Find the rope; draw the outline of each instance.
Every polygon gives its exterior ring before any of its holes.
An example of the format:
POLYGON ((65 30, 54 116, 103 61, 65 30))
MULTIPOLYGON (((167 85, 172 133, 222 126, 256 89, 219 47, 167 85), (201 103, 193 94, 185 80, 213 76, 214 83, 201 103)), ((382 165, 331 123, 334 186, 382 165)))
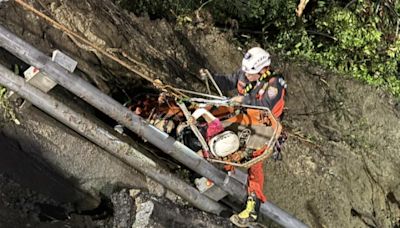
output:
MULTIPOLYGON (((188 96, 184 94, 177 89, 169 85, 163 84, 159 79, 155 80, 148 76, 144 73, 138 70, 133 67, 128 63, 120 59, 116 56, 95 45, 91 42, 57 22, 41 12, 36 9, 22 0, 15 0, 19 5, 35 14, 46 21, 55 28, 60 30, 73 37, 97 51, 131 71, 138 75, 144 79, 150 82, 157 88, 164 91, 170 92, 174 96, 178 98, 183 98, 181 97, 187 98, 188 96)), ((142 66, 146 64, 144 64, 126 55, 126 53, 122 54, 131 61, 142 66)), ((156 73, 147 68, 148 73, 151 74, 156 75, 156 73)))
MULTIPOLYGON (((218 92, 220 97, 224 97, 223 96, 222 92, 212 76, 208 69, 206 69, 204 70, 206 74, 213 84, 215 88, 216 88, 218 92)), ((209 92, 210 94, 212 93, 210 92, 209 92)))

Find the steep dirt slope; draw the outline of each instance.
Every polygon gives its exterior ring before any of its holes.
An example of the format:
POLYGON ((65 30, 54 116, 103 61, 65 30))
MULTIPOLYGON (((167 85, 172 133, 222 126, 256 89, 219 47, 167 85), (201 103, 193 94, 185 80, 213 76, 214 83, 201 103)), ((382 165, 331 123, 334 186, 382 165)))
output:
POLYGON ((271 200, 291 211, 315 227, 398 227, 400 219, 399 187, 400 179, 400 163, 398 158, 400 151, 400 114, 396 100, 381 91, 337 75, 327 73, 309 65, 304 66, 299 64, 287 64, 282 67, 290 84, 285 125, 289 128, 290 139, 285 149, 285 160, 280 163, 270 162, 267 166, 267 180, 266 188, 271 200))
MULTIPOLYGON (((116 7, 112 2, 107 0, 69 1, 41 1, 34 2, 35 7, 58 21, 74 32, 81 34, 91 43, 117 56, 148 76, 153 79, 158 78, 167 83, 177 84, 185 82, 190 82, 187 87, 192 89, 198 87, 200 81, 193 78, 193 66, 204 62, 203 56, 190 46, 190 42, 181 32, 174 30, 173 26, 164 21, 151 22, 145 18, 139 18, 116 7), (150 70, 156 74, 151 74, 150 70)), ((140 79, 137 75, 127 70, 120 65, 103 56, 97 51, 74 38, 53 28, 33 14, 28 13, 11 1, 0 4, 0 22, 43 51, 49 53, 57 48, 74 57, 79 63, 79 68, 87 78, 105 92, 117 92, 122 88, 129 91, 129 87, 136 87, 149 84, 144 80, 140 79)))
MULTIPOLYGON (((280 162, 269 161, 266 166, 266 193, 269 199, 313 227, 400 227, 400 163, 398 159, 400 152, 400 135, 399 106, 395 100, 381 91, 324 71, 303 63, 286 62, 274 57, 273 65, 284 73, 289 84, 287 108, 284 124, 288 130, 289 140, 284 149, 284 160, 280 162)), ((216 72, 231 72, 240 64, 241 52, 229 40, 229 36, 218 32, 211 28, 204 30, 189 27, 182 29, 163 21, 151 21, 145 18, 138 18, 115 7, 111 1, 97 1, 93 0, 79 1, 45 1, 34 5, 74 30, 83 33, 85 37, 94 43, 122 54, 122 50, 131 56, 139 59, 152 69, 164 81, 187 88, 204 88, 194 76, 199 68, 205 66, 216 72)), ((0 23, 6 26, 47 53, 56 48, 61 49, 78 60, 80 73, 106 92, 117 93, 123 88, 132 93, 138 86, 146 84, 135 75, 42 22, 36 17, 26 13, 12 3, 1 3, 0 8, 0 23)))

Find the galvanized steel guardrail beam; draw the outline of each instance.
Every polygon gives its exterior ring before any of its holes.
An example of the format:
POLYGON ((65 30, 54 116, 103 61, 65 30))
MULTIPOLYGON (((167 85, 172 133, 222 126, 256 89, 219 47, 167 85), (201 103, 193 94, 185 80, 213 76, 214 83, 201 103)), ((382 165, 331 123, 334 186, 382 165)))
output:
MULTIPOLYGON (((0 46, 4 48, 22 60, 34 66, 47 73, 50 78, 65 88, 112 118, 137 134, 194 171, 203 176, 211 180, 229 194, 236 198, 241 203, 245 202, 247 194, 246 186, 209 163, 187 147, 153 126, 110 97, 103 93, 91 84, 75 75, 68 72, 54 62, 47 56, 0 25, 0 46)), ((269 202, 267 202, 261 205, 261 213, 262 213, 276 222, 285 227, 307 227, 306 225, 281 209, 276 210, 278 207, 269 202)))
POLYGON ((17 93, 22 97, 30 102, 37 107, 42 110, 102 148, 140 172, 156 181, 183 198, 198 208, 218 215, 223 211, 227 209, 218 203, 201 194, 197 189, 180 179, 176 176, 156 165, 154 161, 144 155, 127 143, 122 141, 112 134, 106 129, 101 127, 81 114, 76 112, 70 108, 33 86, 27 83, 23 78, 16 75, 0 64, 0 84, 17 93))

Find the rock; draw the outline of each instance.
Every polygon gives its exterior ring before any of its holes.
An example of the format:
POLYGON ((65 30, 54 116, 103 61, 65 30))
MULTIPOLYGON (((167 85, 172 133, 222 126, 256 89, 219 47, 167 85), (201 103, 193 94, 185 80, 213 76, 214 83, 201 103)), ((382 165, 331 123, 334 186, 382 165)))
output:
POLYGON ((135 221, 133 225, 132 224, 132 228, 136 228, 147 227, 149 224, 150 220, 150 216, 152 215, 154 207, 154 203, 152 201, 140 202, 140 199, 138 199, 134 202, 136 202, 136 208, 137 208, 136 212, 135 221))
POLYGON ((113 206, 113 228, 122 228, 131 227, 135 220, 135 210, 136 210, 135 206, 134 201, 130 195, 128 190, 124 189, 119 192, 117 192, 111 195, 111 199, 113 206))
POLYGON ((206 213, 188 206, 179 205, 163 197, 159 197, 143 192, 135 198, 136 210, 135 222, 132 227, 232 227, 228 219, 221 218, 217 216, 206 213))
POLYGON ((130 197, 134 198, 132 199, 136 198, 136 197, 141 191, 139 189, 130 189, 129 192, 130 197))

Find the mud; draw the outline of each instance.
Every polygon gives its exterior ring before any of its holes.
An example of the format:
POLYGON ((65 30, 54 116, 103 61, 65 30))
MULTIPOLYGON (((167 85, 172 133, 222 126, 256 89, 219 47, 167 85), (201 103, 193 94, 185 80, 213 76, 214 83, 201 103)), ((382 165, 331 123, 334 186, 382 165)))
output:
MULTIPOLYGON (((379 89, 356 82, 342 75, 337 75, 307 63, 290 61, 273 54, 273 66, 284 74, 289 85, 284 125, 289 137, 283 151, 283 161, 268 161, 265 166, 266 175, 265 190, 268 199, 312 227, 400 227, 400 168, 399 156, 400 140, 399 101, 379 89)), ((179 27, 162 20, 152 21, 146 18, 140 18, 118 8, 110 1, 41 1, 36 6, 71 29, 82 34, 94 43, 115 52, 122 58, 122 50, 142 62, 157 75, 151 75, 178 87, 204 89, 195 73, 201 67, 208 67, 212 72, 227 73, 233 71, 240 63, 242 51, 248 47, 239 47, 228 34, 222 33, 212 27, 200 28, 193 26, 179 27)), ((127 100, 122 90, 132 95, 140 87, 151 86, 147 82, 113 62, 47 25, 36 17, 26 13, 13 3, 0 3, 0 23, 48 54, 54 49, 61 49, 79 61, 79 74, 106 92, 123 102, 127 100)), ((113 199, 114 204, 120 205, 121 215, 135 208, 143 208, 143 218, 150 218, 145 226, 166 227, 195 224, 187 221, 197 214, 189 208, 183 209, 173 204, 167 209, 157 209, 157 202, 166 202, 146 199, 134 203, 123 191, 118 199, 113 199), (150 209, 157 213, 146 214, 150 209)), ((126 217, 119 217, 114 220, 115 226, 139 222, 132 219, 133 213, 126 217)), ((215 226, 228 226, 222 222, 215 226)), ((85 171, 76 171, 76 176, 85 171)), ((219 221, 207 216, 212 221, 219 221)))

